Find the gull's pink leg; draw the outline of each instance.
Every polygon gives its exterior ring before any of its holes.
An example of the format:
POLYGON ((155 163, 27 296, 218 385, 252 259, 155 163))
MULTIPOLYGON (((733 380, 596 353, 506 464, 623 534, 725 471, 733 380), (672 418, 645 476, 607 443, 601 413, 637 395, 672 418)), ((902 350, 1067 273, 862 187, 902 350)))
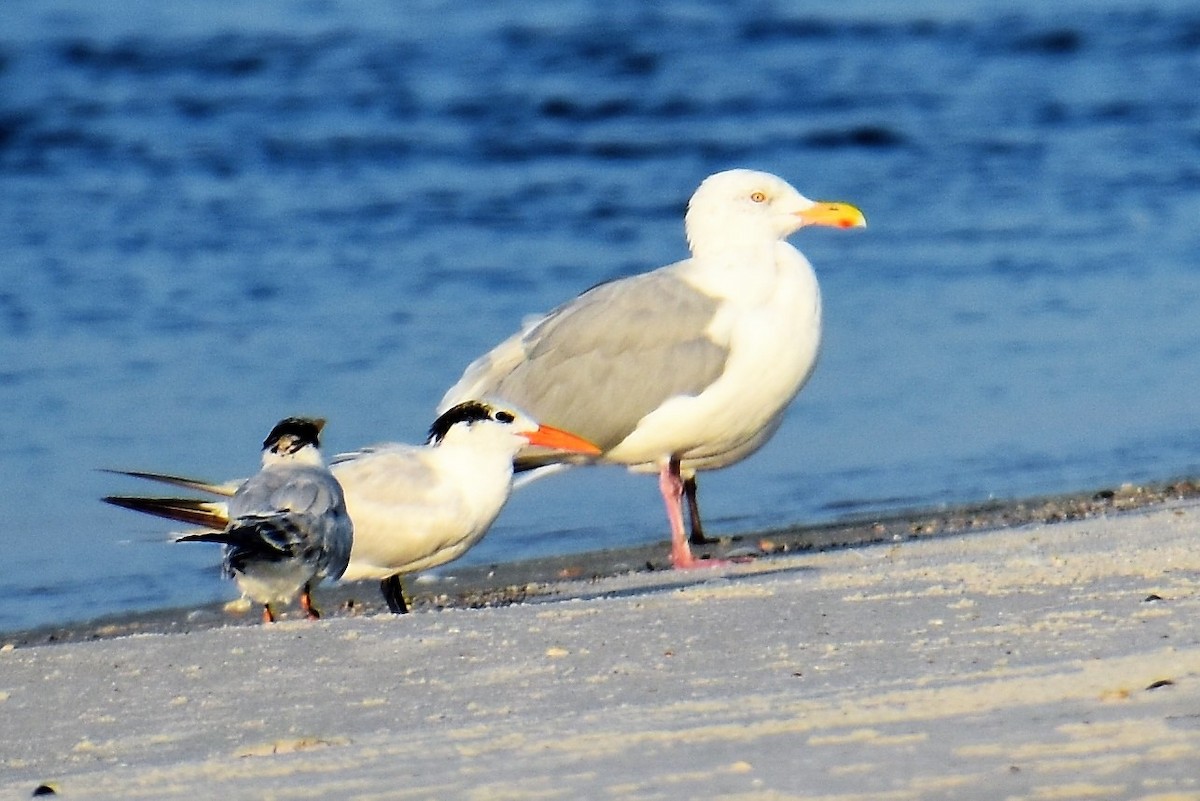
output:
POLYGON ((671 558, 672 566, 677 569, 687 569, 720 566, 728 563, 720 560, 700 560, 695 558, 691 552, 687 535, 684 530, 682 507, 682 500, 684 493, 684 483, 680 473, 680 465, 678 459, 673 458, 663 463, 660 473, 660 490, 662 494, 671 530, 671 558))

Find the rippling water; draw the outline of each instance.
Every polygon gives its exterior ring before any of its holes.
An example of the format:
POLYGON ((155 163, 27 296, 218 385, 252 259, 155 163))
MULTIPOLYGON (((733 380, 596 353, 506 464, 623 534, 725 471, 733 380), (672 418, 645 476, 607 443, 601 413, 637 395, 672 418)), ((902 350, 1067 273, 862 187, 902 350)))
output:
MULTIPOLYGON (((293 412, 326 415, 329 451, 390 439, 421 440, 437 400, 469 360, 512 331, 524 314, 545 310, 596 282, 681 258, 683 204, 705 174, 736 165, 772 170, 812 197, 857 203, 871 222, 866 232, 803 231, 792 239, 818 267, 828 321, 822 363, 773 442, 754 458, 702 481, 702 500, 715 531, 824 520, 879 510, 1078 489, 1194 473, 1200 468, 1200 91, 1200 11, 1183 2, 1055 4, 847 3, 821 10, 790 3, 636 3, 391 4, 304 0, 197 5, 8 0, 0 11, 0 460, 4 477, 0 629, 227 596, 214 549, 164 545, 166 526, 97 503, 100 494, 145 489, 95 470, 138 467, 229 478, 257 469, 257 444, 274 420, 293 412)), ((599 468, 544 481, 518 493, 472 562, 656 540, 666 535, 654 481, 599 468)))

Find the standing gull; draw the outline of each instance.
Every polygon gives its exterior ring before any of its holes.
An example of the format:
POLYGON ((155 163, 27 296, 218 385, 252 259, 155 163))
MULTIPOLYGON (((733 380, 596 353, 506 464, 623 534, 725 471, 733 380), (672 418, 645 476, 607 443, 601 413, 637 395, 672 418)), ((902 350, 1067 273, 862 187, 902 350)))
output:
MULTIPOLYGON (((689 202, 684 224, 692 258, 645 273, 601 284, 533 322, 470 365, 441 401, 443 410, 467 397, 489 396, 517 404, 538 418, 588 437, 603 450, 602 461, 627 465, 633 471, 658 473, 672 536, 671 562, 677 569, 707 565, 692 555, 683 524, 682 499, 687 496, 696 538, 700 538, 695 472, 729 466, 758 450, 780 426, 785 409, 811 375, 818 355, 821 331, 821 301, 816 277, 807 259, 784 240, 802 226, 864 227, 863 213, 848 204, 810 201, 776 175, 742 169, 717 173, 703 181, 689 202)), ((527 449, 517 459, 518 470, 567 462, 563 456, 527 449)))
POLYGON ((228 502, 228 523, 222 531, 199 533, 178 538, 179 542, 218 542, 223 544, 223 570, 234 579, 244 594, 262 605, 264 622, 275 622, 273 603, 288 603, 299 594, 301 607, 311 620, 320 616, 311 599, 311 588, 325 578, 338 579, 346 569, 352 548, 352 525, 339 484, 322 462, 319 450, 319 433, 325 421, 302 418, 287 418, 276 425, 263 443, 261 471, 240 485, 228 502))
MULTIPOLYGON (((554 427, 540 425, 516 409, 473 400, 455 405, 435 419, 424 447, 392 442, 333 457, 330 470, 344 490, 347 511, 354 525, 354 545, 343 580, 378 579, 389 610, 398 613, 408 611, 400 576, 441 565, 459 557, 480 540, 501 511, 511 492, 514 455, 530 444, 554 453, 566 452, 595 457, 600 451, 594 444, 554 427)), ((221 528, 229 516, 225 502, 184 499, 109 497, 104 500, 128 508, 194 524, 221 528)), ((227 496, 232 486, 154 473, 130 472, 134 476, 227 496)))

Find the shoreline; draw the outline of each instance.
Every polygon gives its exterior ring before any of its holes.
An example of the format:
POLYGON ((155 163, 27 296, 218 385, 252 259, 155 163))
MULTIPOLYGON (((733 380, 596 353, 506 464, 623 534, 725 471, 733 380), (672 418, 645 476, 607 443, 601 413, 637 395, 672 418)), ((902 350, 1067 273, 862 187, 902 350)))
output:
MULTIPOLYGON (((987 533, 1035 523, 1049 524, 1142 510, 1178 501, 1200 498, 1200 478, 1185 477, 1138 485, 1128 483, 1095 490, 1008 500, 994 500, 940 509, 899 510, 883 515, 854 517, 825 524, 789 526, 722 536, 694 549, 704 557, 747 557, 758 563, 777 555, 824 551, 972 533, 987 533)), ((579 586, 624 574, 657 574, 668 584, 674 584, 666 557, 669 543, 663 541, 640 546, 583 552, 493 564, 443 568, 439 575, 424 578, 410 577, 403 583, 413 612, 502 606, 571 594, 586 595, 579 586)), ((260 626, 258 613, 236 611, 236 599, 200 605, 118 613, 85 620, 0 632, 0 646, 22 647, 101 640, 138 634, 184 633, 228 626, 260 626)), ((319 585, 314 596, 324 617, 335 618, 378 614, 385 611, 375 581, 319 585)), ((299 619, 299 609, 294 605, 281 610, 280 621, 299 619)))
POLYGON ((931 798, 1194 800, 1200 797, 1200 629, 1199 502, 1165 487, 1006 505, 964 519, 981 525, 952 535, 915 518, 879 547, 798 550, 709 570, 629 572, 588 581, 569 579, 538 586, 524 601, 409 615, 361 614, 260 625, 197 625, 182 637, 150 633, 46 646, 0 647, 0 710, 8 737, 0 736, 0 795, 13 798, 52 793, 78 801, 114 798, 411 798, 596 799, 735 798, 750 801, 920 801, 931 798), (985 521, 1030 521, 987 530, 985 521))

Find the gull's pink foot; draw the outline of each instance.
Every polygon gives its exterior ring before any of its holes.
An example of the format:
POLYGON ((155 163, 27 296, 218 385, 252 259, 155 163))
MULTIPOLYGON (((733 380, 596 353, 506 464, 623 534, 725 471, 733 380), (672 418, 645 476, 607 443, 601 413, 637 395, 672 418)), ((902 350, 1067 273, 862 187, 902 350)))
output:
POLYGON ((662 494, 671 530, 672 547, 670 558, 673 569, 698 569, 728 566, 731 562, 724 560, 695 558, 691 551, 688 537, 684 530, 682 515, 682 501, 685 491, 685 485, 680 473, 679 460, 672 458, 661 467, 660 474, 660 490, 662 494))
POLYGON ((676 554, 673 549, 671 557, 672 569, 699 569, 729 566, 743 560, 709 559, 695 558, 690 552, 686 554, 676 554))

